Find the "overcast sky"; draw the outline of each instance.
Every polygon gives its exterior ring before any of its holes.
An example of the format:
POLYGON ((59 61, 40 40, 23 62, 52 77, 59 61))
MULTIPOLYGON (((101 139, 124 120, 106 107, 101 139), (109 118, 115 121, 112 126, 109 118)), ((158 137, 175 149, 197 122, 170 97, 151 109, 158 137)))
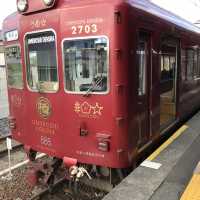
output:
POLYGON ((16 10, 16 0, 7 0, 2 2, 2 0, 1 0, 0 13, 0 28, 2 27, 2 23, 5 17, 6 17, 13 12, 17 11, 16 10))
POLYGON ((153 2, 164 8, 169 10, 186 19, 189 21, 193 22, 193 23, 200 19, 200 0, 150 0, 153 2))
MULTIPOLYGON (((200 19, 200 0, 150 0, 155 3, 156 3, 162 7, 163 7, 179 15, 192 22, 194 22, 200 19)), ((16 10, 16 0, 5 0, 7 1, 3 1, 1 6, 0 7, 0 27, 2 26, 2 22, 5 17, 16 10)))

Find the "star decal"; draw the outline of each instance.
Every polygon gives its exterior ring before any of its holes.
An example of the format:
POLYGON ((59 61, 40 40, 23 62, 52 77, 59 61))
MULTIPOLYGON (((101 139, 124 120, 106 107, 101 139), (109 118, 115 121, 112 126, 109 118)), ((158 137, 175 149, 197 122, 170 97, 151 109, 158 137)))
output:
POLYGON ((102 115, 102 113, 103 107, 101 106, 97 103, 96 104, 93 108, 94 109, 94 113, 92 114, 96 115, 94 114, 102 115))
POLYGON ((90 118, 97 117, 102 115, 103 106, 102 106, 98 103, 96 101, 96 103, 92 105, 85 101, 86 102, 81 103, 77 101, 76 103, 75 101, 74 108, 74 112, 80 115, 90 118))

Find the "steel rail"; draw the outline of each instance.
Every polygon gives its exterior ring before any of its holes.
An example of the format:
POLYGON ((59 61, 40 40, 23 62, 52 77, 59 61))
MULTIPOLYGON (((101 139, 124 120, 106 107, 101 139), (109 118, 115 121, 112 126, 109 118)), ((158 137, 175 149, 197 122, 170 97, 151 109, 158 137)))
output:
POLYGON ((53 194, 55 193, 51 191, 54 190, 55 190, 61 186, 63 185, 66 180, 67 179, 63 178, 59 180, 52 186, 51 185, 51 189, 47 188, 43 189, 39 192, 30 198, 30 200, 37 200, 43 198, 47 195, 49 194, 53 194))
MULTIPOLYGON (((16 151, 20 150, 23 146, 23 144, 17 144, 13 146, 11 152, 11 154, 16 153, 16 151)), ((2 148, 4 149, 0 150, 0 158, 4 157, 6 154, 7 156, 8 150, 7 148, 2 148)))
MULTIPOLYGON (((9 137, 11 137, 11 134, 5 134, 7 135, 0 136, 0 142, 2 142, 8 138, 9 137)), ((1 135, 1 134, 0 133, 0 135, 1 135)))

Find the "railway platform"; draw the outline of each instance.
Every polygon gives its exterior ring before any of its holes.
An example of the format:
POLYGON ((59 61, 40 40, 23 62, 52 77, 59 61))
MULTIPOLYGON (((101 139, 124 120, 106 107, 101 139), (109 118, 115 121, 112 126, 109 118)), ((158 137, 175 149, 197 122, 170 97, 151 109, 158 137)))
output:
POLYGON ((200 160, 200 112, 199 112, 194 116, 180 128, 162 145, 149 157, 136 169, 106 196, 103 200, 155 200, 200 200, 200 191, 199 187, 200 183, 200 172, 198 164, 200 160))

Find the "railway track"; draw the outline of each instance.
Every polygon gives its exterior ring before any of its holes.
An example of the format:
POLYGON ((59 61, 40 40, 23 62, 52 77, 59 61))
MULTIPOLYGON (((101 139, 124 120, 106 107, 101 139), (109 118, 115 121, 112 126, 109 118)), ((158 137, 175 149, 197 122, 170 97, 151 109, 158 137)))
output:
MULTIPOLYGON (((35 191, 33 196, 29 199, 32 200, 36 200, 40 199, 41 200, 45 199, 49 199, 49 200, 53 198, 55 199, 55 195, 57 199, 60 198, 58 199, 63 199, 64 197, 63 195, 61 196, 60 188, 62 188, 66 181, 66 179, 62 178, 64 179, 61 179, 55 183, 51 189, 48 188, 42 189, 39 191, 35 191)), ((73 198, 69 198, 69 200, 70 200, 74 199, 73 198)), ((65 200, 68 200, 68 199, 65 198, 65 200)))
MULTIPOLYGON (((2 118, 4 119, 0 119, 0 158, 6 155, 4 154, 7 154, 7 150, 6 139, 9 137, 11 137, 11 133, 10 135, 8 125, 8 119, 6 118, 2 118)), ((12 149, 12 153, 13 153, 20 149, 23 145, 13 140, 12 142, 13 144, 12 149)))
POLYGON ((12 135, 8 134, 6 135, 0 136, 0 143, 6 140, 6 139, 12 135))
MULTIPOLYGON (((12 147, 11 155, 12 154, 18 151, 18 150, 22 150, 23 145, 22 144, 18 144, 12 147)), ((3 148, 5 149, 0 150, 0 158, 6 155, 7 155, 8 150, 6 149, 8 148, 3 148)))
MULTIPOLYGON (((8 149, 7 151, 6 139, 11 135, 6 135, 8 136, 4 136, 0 137, 0 158, 1 158, 7 155, 8 149)), ((12 154, 16 152, 17 151, 22 149, 23 145, 17 142, 13 142, 12 150, 11 152, 12 154)))
MULTIPOLYGON (((13 166, 14 166, 19 163, 25 160, 26 159, 26 155, 23 149, 23 145, 13 140, 12 143, 12 149, 10 153, 11 168, 13 166)), ((9 164, 8 150, 7 149, 6 138, 9 136, 4 136, 0 138, 0 176, 4 175, 4 171, 8 170, 9 164)))
POLYGON ((0 137, 3 136, 4 136, 8 135, 10 131, 9 130, 8 123, 8 119, 6 118, 2 118, 4 119, 0 119, 0 137))
POLYGON ((84 184, 84 187, 82 183, 80 184, 79 182, 75 184, 77 187, 78 188, 74 188, 74 184, 71 185, 70 183, 69 185, 69 181, 64 178, 56 182, 56 184, 54 184, 50 190, 47 188, 39 192, 32 196, 33 197, 29 200, 39 200, 37 199, 43 200, 47 200, 45 199, 52 200, 101 200, 107 193, 103 191, 101 191, 90 186, 84 184))
MULTIPOLYGON (((32 193, 31 197, 27 199, 30 200, 47 200, 45 199, 52 200, 99 200, 103 198, 105 196, 101 193, 97 192, 89 186, 82 188, 84 187, 79 188, 79 184, 77 189, 75 190, 70 189, 69 182, 64 178, 63 178, 59 180, 49 189, 49 188, 38 189, 32 193), (82 192, 79 191, 83 190, 82 191, 82 192)), ((18 153, 22 152, 22 148, 21 150, 22 145, 20 144, 15 144, 11 153, 12 158, 17 157, 18 157, 18 153)), ((3 149, 5 150, 0 150, 0 163, 2 159, 6 161, 9 158, 6 158, 7 154, 7 148, 3 149)), ((16 169, 16 171, 20 170, 24 168, 25 169, 28 162, 27 160, 22 162, 24 164, 20 164, 18 167, 14 168, 14 172, 16 169)), ((9 136, 3 136, 5 137, 0 137, 0 147, 1 149, 1 144, 6 142, 6 138, 9 136)), ((18 177, 18 179, 21 179, 21 175, 24 175, 25 171, 23 173, 18 175, 13 172, 15 177, 18 177)), ((8 173, 4 165, 4 169, 0 169, 6 173, 2 173, 2 175, 6 175, 8 173)), ((43 156, 45 155, 38 156, 42 158, 45 157, 43 156)), ((23 197, 22 200, 26 200, 23 197)), ((18 161, 17 164, 15 165, 18 165, 18 161)), ((9 183, 4 183, 7 184, 9 183)), ((73 188, 74 184, 72 187, 73 188)))

